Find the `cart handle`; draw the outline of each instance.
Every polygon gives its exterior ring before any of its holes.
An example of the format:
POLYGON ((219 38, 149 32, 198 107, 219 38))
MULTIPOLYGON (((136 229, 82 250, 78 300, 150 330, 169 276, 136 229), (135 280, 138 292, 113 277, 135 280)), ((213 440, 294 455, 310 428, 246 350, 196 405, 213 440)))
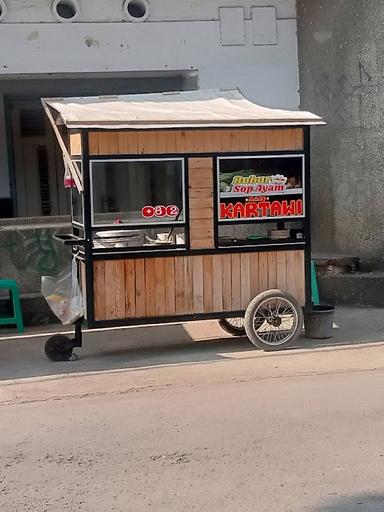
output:
POLYGON ((85 241, 85 239, 83 239, 75 235, 71 234, 54 234, 53 237, 56 240, 64 244, 69 246, 84 245, 85 241))

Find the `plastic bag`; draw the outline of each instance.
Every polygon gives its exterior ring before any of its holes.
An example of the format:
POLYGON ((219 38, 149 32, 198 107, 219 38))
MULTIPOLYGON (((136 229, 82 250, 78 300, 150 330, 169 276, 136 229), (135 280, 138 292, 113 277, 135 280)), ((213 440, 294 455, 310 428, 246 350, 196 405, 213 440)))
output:
POLYGON ((68 325, 73 323, 84 315, 84 307, 83 298, 77 276, 77 266, 75 258, 72 259, 72 264, 68 267, 56 277, 46 276, 42 276, 42 283, 41 292, 53 312, 59 319, 63 325, 68 325))

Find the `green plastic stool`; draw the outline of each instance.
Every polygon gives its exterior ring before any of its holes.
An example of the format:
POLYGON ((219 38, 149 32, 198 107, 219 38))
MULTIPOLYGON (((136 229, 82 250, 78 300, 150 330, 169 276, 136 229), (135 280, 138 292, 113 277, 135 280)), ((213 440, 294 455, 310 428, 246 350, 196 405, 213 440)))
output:
POLYGON ((16 325, 19 333, 24 332, 24 327, 21 306, 19 292, 16 280, 0 280, 0 289, 6 289, 10 291, 13 308, 13 317, 0 317, 0 325, 16 325))
POLYGON ((311 276, 312 296, 312 302, 315 306, 320 304, 320 302, 317 279, 316 271, 314 261, 311 261, 311 276))

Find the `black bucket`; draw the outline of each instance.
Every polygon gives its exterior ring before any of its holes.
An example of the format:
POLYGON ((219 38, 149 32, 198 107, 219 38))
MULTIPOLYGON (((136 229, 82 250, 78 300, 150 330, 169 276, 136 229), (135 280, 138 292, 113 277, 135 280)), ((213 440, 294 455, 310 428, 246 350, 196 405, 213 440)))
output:
POLYGON ((305 333, 306 337, 316 339, 323 339, 332 338, 332 332, 335 306, 325 305, 314 305, 310 309, 305 307, 304 311, 305 333))

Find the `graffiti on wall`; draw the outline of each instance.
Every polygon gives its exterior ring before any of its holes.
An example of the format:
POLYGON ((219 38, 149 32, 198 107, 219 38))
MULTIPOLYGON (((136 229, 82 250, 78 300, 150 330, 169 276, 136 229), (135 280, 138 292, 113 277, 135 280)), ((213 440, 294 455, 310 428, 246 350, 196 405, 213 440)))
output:
POLYGON ((9 230, 1 232, 0 247, 0 251, 6 251, 15 268, 20 271, 30 271, 42 274, 53 272, 57 270, 58 262, 58 253, 53 239, 51 230, 43 229, 34 229, 32 230, 9 230))

